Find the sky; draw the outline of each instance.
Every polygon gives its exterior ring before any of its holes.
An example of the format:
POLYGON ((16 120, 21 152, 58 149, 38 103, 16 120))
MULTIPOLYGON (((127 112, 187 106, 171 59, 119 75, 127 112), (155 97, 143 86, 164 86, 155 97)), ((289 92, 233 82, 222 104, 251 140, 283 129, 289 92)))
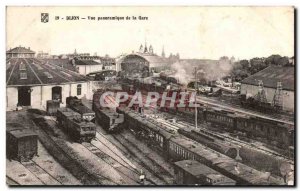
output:
POLYGON ((276 53, 285 56, 294 56, 294 7, 6 7, 6 50, 20 45, 28 47, 37 52, 42 51, 57 55, 71 53, 76 49, 78 53, 96 53, 101 56, 106 54, 115 57, 123 53, 130 53, 138 50, 141 43, 153 46, 154 52, 160 55, 164 46, 166 55, 179 53, 181 58, 218 59, 222 56, 233 56, 237 59, 249 59, 255 57, 266 57, 276 53), (130 17, 130 20, 111 21, 103 20, 98 21, 97 17, 109 17, 107 16, 130 17), (49 13, 49 22, 41 23, 41 13, 49 13), (66 20, 66 16, 77 16, 87 18, 84 20, 66 20), (88 20, 87 16, 95 16, 96 20, 88 20), (139 16, 146 17, 149 20, 139 20, 139 16), (55 20, 55 15, 65 19, 55 20), (138 18, 133 21, 132 16, 138 18))

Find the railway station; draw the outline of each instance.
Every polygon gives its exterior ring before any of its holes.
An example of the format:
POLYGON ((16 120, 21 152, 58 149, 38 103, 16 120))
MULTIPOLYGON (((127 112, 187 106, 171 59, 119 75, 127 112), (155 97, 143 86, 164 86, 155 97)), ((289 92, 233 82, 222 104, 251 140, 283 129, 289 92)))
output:
MULTIPOLYGON (((87 53, 81 54, 77 52, 56 58, 47 56, 47 58, 35 57, 35 52, 21 46, 7 51, 6 71, 7 119, 7 132, 9 147, 7 155, 7 181, 12 184, 25 184, 26 180, 29 184, 62 185, 72 184, 81 185, 204 185, 208 186, 219 185, 225 186, 240 185, 285 185, 292 184, 294 180, 294 121, 283 119, 293 111, 294 82, 293 67, 270 66, 241 81, 240 95, 242 106, 220 100, 230 96, 237 97, 238 91, 228 94, 232 87, 227 87, 228 82, 218 83, 211 80, 206 85, 212 89, 219 88, 220 94, 203 93, 197 85, 189 86, 178 79, 178 73, 173 65, 181 62, 179 56, 165 57, 164 47, 161 56, 156 54, 152 46, 145 43, 138 51, 123 55, 115 59, 107 57, 91 56, 87 53), (266 110, 256 110, 250 107, 242 107, 244 97, 248 98, 253 94, 257 101, 257 94, 266 99, 270 107, 281 107, 278 116, 267 114, 266 110), (115 93, 126 92, 127 97, 122 101, 110 94, 104 94, 108 91, 115 93), (157 101, 147 104, 151 92, 156 92, 158 96, 157 101), (54 167, 65 174, 63 179, 57 172, 51 171, 54 167), (137 104, 135 96, 138 92, 142 105, 137 104), (100 99, 109 105, 113 107, 101 104, 100 99), (51 166, 42 161, 51 161, 51 166), (187 97, 182 97, 182 93, 186 93, 187 97), (271 77, 276 72, 276 78, 271 77), (10 172, 16 169, 16 174, 10 172)), ((203 83, 196 76, 194 83, 203 83)), ((202 69, 201 74, 206 73, 202 69)))

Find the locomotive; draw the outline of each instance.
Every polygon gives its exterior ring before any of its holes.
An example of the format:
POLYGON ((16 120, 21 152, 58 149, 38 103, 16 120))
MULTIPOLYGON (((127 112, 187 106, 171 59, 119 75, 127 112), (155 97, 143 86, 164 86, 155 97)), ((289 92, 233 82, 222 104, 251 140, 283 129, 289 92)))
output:
POLYGON ((195 160, 209 167, 234 180, 239 184, 250 185, 267 185, 271 184, 278 185, 284 184, 283 180, 272 175, 268 176, 263 172, 261 172, 239 162, 229 157, 211 149, 193 140, 174 132, 169 131, 154 121, 149 120, 144 116, 127 108, 118 108, 117 112, 124 114, 125 121, 124 126, 132 131, 136 136, 144 141, 152 148, 157 150, 167 160, 174 162, 182 160, 195 160))
POLYGON ((92 139, 95 138, 96 134, 96 128, 95 124, 87 120, 82 118, 81 114, 78 113, 68 108, 59 108, 57 111, 57 119, 58 123, 64 132, 73 140, 80 143, 85 142, 91 142, 92 139))
POLYGON ((90 109, 84 105, 82 104, 82 100, 77 98, 76 96, 71 96, 66 98, 66 106, 71 109, 80 114, 83 119, 85 120, 92 121, 95 117, 95 113, 90 109))
POLYGON ((14 123, 7 123, 6 137, 7 141, 6 146, 7 158, 10 159, 15 159, 21 162, 30 160, 35 156, 38 154, 38 137, 36 133, 29 129, 27 129, 20 124, 14 123))

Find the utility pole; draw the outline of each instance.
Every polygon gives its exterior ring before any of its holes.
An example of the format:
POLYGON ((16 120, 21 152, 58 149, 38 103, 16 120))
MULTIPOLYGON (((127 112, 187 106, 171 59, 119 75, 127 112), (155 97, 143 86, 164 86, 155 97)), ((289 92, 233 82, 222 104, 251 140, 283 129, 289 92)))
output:
POLYGON ((198 88, 197 81, 197 67, 195 67, 195 81, 194 85, 195 89, 195 104, 194 102, 195 106, 195 126, 197 130, 197 103, 196 105, 197 99, 197 92, 198 88))

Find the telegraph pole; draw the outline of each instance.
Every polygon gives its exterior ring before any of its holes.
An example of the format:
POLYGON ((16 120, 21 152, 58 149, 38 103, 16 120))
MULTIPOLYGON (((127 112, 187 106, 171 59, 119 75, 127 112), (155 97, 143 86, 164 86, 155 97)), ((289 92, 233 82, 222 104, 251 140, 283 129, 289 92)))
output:
POLYGON ((195 85, 194 83, 195 87, 195 126, 197 130, 197 103, 196 105, 197 99, 197 91, 198 87, 197 82, 197 67, 195 67, 195 85))

